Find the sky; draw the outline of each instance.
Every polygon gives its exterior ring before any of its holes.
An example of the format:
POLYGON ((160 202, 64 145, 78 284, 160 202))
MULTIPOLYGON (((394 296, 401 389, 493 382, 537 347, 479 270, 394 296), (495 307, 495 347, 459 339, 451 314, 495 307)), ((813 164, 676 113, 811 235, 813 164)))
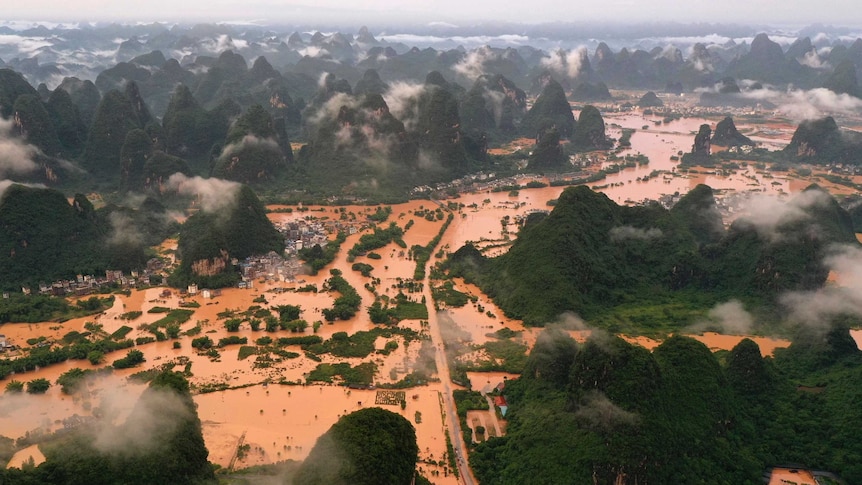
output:
POLYGON ((552 0, 430 0, 414 1, 392 0, 79 0, 0 0, 4 18, 8 20, 43 20, 68 22, 93 21, 161 21, 166 22, 201 21, 252 22, 262 24, 299 24, 377 25, 401 23, 422 25, 434 22, 448 23, 463 26, 489 21, 528 23, 561 22, 593 22, 634 23, 672 21, 679 22, 736 23, 750 25, 776 24, 801 25, 820 23, 847 26, 862 26, 862 9, 856 0, 604 0, 584 2, 552 0))

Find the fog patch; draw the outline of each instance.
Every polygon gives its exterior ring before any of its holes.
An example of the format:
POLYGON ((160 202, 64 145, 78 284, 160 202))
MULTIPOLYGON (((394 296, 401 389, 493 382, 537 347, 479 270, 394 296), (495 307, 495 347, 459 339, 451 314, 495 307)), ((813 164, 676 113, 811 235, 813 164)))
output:
POLYGON ((307 56, 312 58, 325 56, 330 54, 327 49, 316 46, 311 45, 300 49, 296 51, 299 55, 304 57, 307 56))
POLYGON ((0 180, 0 199, 7 189, 13 185, 20 185, 34 188, 38 188, 43 189, 48 187, 42 184, 36 184, 22 183, 11 180, 6 179, 4 180, 0 180))
POLYGON ((701 320, 686 329, 687 332, 700 333, 707 331, 715 331, 721 334, 730 335, 749 335, 754 324, 754 319, 752 315, 744 309, 744 305, 739 301, 734 299, 729 301, 715 305, 707 314, 706 319, 701 320))
POLYGON ((268 150, 279 151, 280 149, 277 142, 271 138, 260 138, 254 135, 249 134, 244 136, 241 140, 230 144, 225 147, 220 155, 222 159, 230 157, 247 148, 263 148, 268 150))
POLYGON ((542 66, 558 76, 573 79, 578 77, 581 73, 585 60, 588 59, 588 53, 585 46, 580 46, 576 48, 568 51, 562 49, 558 49, 550 53, 547 57, 543 57, 540 62, 542 66))
POLYGON ((406 130, 411 131, 418 123, 418 102, 419 98, 425 91, 425 85, 406 82, 396 82, 391 84, 389 89, 383 96, 386 103, 392 115, 403 123, 406 130))
POLYGON ((140 245, 143 241, 143 236, 136 226, 134 222, 128 215, 121 212, 112 212, 109 216, 109 221, 111 228, 107 241, 109 245, 118 246, 140 245))
POLYGON ((824 258, 824 267, 839 274, 839 284, 827 286, 813 291, 792 292, 784 295, 780 298, 780 303, 789 312, 788 319, 792 322, 825 329, 832 318, 842 315, 862 316, 862 251, 859 247, 847 245, 835 245, 831 250, 830 254, 824 258))
POLYGON ((603 393, 599 391, 590 391, 580 401, 577 409, 574 414, 580 420, 586 422, 588 427, 604 431, 610 431, 619 426, 630 426, 639 424, 639 416, 635 413, 626 411, 615 404, 603 393))
MULTIPOLYGON (((358 106, 358 101, 352 96, 345 93, 337 92, 329 99, 314 113, 309 117, 308 122, 317 126, 327 119, 336 119, 342 107, 355 108, 358 106)), ((325 79, 325 75, 321 78, 321 82, 325 79)))
MULTIPOLYGON (((186 403, 173 390, 163 390, 150 388, 143 393, 134 405, 134 407, 122 426, 121 433, 109 420, 102 420, 99 427, 94 430, 93 446, 103 454, 135 454, 151 452, 164 444, 164 439, 172 435, 181 423, 191 418, 192 414, 186 403)), ((123 409, 114 402, 114 407, 108 410, 106 417, 113 411, 123 409)))
POLYGON ((442 166, 438 160, 432 154, 425 150, 420 150, 417 160, 417 165, 421 170, 426 171, 434 171, 432 170, 442 169, 442 166))
POLYGON ((478 78, 486 73, 485 64, 489 61, 499 60, 500 55, 492 50, 490 46, 485 45, 470 52, 459 62, 452 67, 455 72, 468 79, 473 82, 478 78))
POLYGON ((804 90, 789 88, 786 92, 767 87, 763 89, 744 91, 738 95, 746 99, 766 102, 776 105, 779 112, 785 116, 797 121, 819 118, 829 114, 852 115, 857 115, 862 108, 862 100, 847 94, 839 94, 825 88, 817 88, 809 90, 804 90))
POLYGON ((612 242, 620 242, 628 240, 633 240, 650 241, 662 237, 663 233, 660 229, 656 228, 642 229, 627 225, 611 228, 609 235, 612 242))
POLYGON ((801 64, 807 66, 816 70, 822 70, 827 69, 831 67, 828 62, 821 58, 817 50, 812 50, 807 52, 801 57, 796 60, 801 64))
POLYGON ((196 197, 201 210, 205 212, 218 212, 229 208, 235 203, 241 184, 231 181, 215 178, 206 179, 199 176, 189 177, 181 173, 174 173, 168 180, 167 184, 168 190, 175 191, 182 195, 188 195, 196 197))
POLYGON ((827 207, 832 197, 825 193, 815 190, 808 190, 798 194, 786 202, 776 197, 763 194, 756 194, 751 196, 743 202, 741 210, 745 214, 739 220, 754 227, 760 236, 772 242, 780 240, 782 236, 778 231, 779 226, 810 218, 806 210, 812 207, 827 207))
POLYGON ((21 139, 14 135, 14 124, 12 120, 0 118, 0 178, 15 175, 27 174, 39 168, 33 157, 40 154, 40 150, 34 146, 26 143, 21 139))

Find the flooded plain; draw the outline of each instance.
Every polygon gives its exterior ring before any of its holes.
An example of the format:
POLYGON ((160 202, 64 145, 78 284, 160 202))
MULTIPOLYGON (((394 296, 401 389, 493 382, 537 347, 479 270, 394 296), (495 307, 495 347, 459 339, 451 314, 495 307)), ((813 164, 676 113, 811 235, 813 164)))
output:
MULTIPOLYGON (((240 345, 227 345, 208 355, 191 349, 192 335, 137 345, 147 360, 140 368, 113 371, 110 376, 94 378, 81 395, 67 396, 55 384, 43 395, 11 396, 9 392, 0 397, 0 434, 15 439, 32 433, 57 431, 71 416, 88 416, 121 394, 130 408, 146 386, 124 379, 134 373, 167 365, 185 372, 197 393, 195 397, 211 462, 233 469, 305 458, 319 436, 342 416, 367 406, 379 406, 401 414, 416 426, 422 469, 435 472, 432 482, 442 484, 459 482, 436 463, 446 453, 443 385, 436 382, 404 390, 406 406, 377 403, 378 391, 323 384, 304 385, 309 373, 322 363, 371 361, 377 365, 376 384, 392 384, 418 365, 420 344, 409 344, 399 335, 375 341, 375 348, 382 351, 390 340, 398 346, 389 353, 373 353, 365 359, 344 359, 322 354, 319 363, 305 356, 297 344, 283 349, 298 356, 260 365, 255 355, 240 358, 240 345), (242 445, 249 445, 247 453, 237 454, 242 445)), ((195 312, 180 330, 217 341, 227 337, 245 338, 250 346, 263 336, 273 338, 315 334, 326 340, 339 331, 350 334, 375 328, 366 310, 379 297, 395 298, 404 289, 398 285, 413 277, 416 264, 410 257, 409 247, 426 244, 443 228, 444 220, 426 215, 440 207, 427 199, 393 205, 389 221, 408 228, 403 236, 406 249, 393 243, 374 251, 380 259, 361 256, 349 262, 348 253, 364 231, 348 236, 334 262, 315 276, 301 275, 293 282, 255 281, 251 289, 226 288, 213 298, 185 296, 156 287, 115 296, 114 306, 102 314, 59 323, 4 324, 0 330, 16 346, 41 336, 56 342, 71 331, 86 332, 85 323, 95 323, 106 335, 131 326, 127 339, 152 336, 144 327, 164 317, 157 307, 176 309, 183 305, 195 312), (280 305, 301 305, 303 320, 324 323, 301 332, 252 330, 245 321, 235 333, 226 330, 224 312, 242 313, 258 305, 268 309, 280 305), (322 290, 330 268, 337 268, 363 299, 359 313, 347 321, 324 322, 323 309, 332 306, 337 293, 295 291, 308 284, 322 290), (369 277, 352 270, 352 263, 365 263, 374 267, 369 277), (125 320, 129 312, 141 312, 137 319, 125 320)), ((623 128, 635 130, 631 138, 632 148, 621 153, 648 157, 650 163, 620 170, 595 185, 620 205, 684 193, 702 182, 726 192, 794 193, 804 188, 810 180, 745 166, 730 174, 704 168, 682 173, 673 157, 690 150, 694 134, 702 123, 714 125, 717 120, 688 118, 657 124, 660 118, 636 113, 609 113, 605 118, 611 137, 618 138, 623 128)), ((515 219, 536 210, 549 211, 564 187, 548 187, 516 191, 465 193, 449 201, 461 205, 438 247, 449 253, 472 241, 491 255, 503 253, 517 236, 515 219)), ((520 321, 509 318, 475 286, 456 279, 454 286, 472 299, 463 307, 445 309, 441 317, 457 326, 459 337, 472 345, 484 345, 503 329, 514 333, 513 339, 531 349, 541 329, 525 328, 520 321)), ((282 224, 309 217, 319 220, 365 220, 376 206, 312 207, 299 211, 269 213, 274 223, 282 224)), ((69 361, 9 378, 24 381, 43 377, 52 382, 71 368, 100 369, 126 352, 108 354, 106 363, 95 366, 86 361, 69 361)), ((496 436, 505 431, 505 420, 498 420, 492 413, 472 413, 467 421, 476 438, 479 426, 496 436)), ((468 372, 471 388, 487 393, 516 374, 468 372)), ((692 336, 713 349, 729 350, 745 337, 708 333, 692 336)), ((794 128, 776 126, 763 141, 777 147, 788 141, 794 128)), ((784 340, 754 336, 764 356, 790 344, 784 340)), ((640 336, 622 336, 629 341, 652 349, 661 342, 640 336)), ((422 332, 421 320, 403 320, 400 325, 422 332)), ((590 330, 583 328, 569 332, 580 342, 587 338, 590 330)), ((177 241, 166 241, 160 249, 171 254, 177 241)), ((543 176, 518 180, 519 185, 532 180, 548 181, 543 176)), ((862 330, 852 331, 857 343, 862 343, 862 330)), ((742 122, 740 131, 757 131, 742 122)), ((422 293, 406 293, 417 302, 422 293)), ((607 168, 608 161, 589 168, 607 168)), ((427 301, 428 310, 434 312, 433 302, 427 301)))

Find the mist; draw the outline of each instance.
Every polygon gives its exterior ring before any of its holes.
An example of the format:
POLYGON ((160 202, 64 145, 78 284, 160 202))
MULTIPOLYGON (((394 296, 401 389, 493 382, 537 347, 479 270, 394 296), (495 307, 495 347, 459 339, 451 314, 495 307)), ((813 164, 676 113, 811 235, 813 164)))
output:
POLYGON ((663 234, 661 230, 657 228, 642 229, 631 226, 619 226, 611 229, 609 232, 610 239, 614 242, 620 242, 632 239, 646 241, 652 240, 660 238, 663 234))
POLYGON ((586 46, 580 46, 569 51, 558 49, 552 52, 548 56, 541 59, 541 65, 559 77, 573 79, 578 78, 586 60, 588 63, 588 54, 586 46))
POLYGON ((121 212, 112 212, 109 216, 109 221, 111 228, 107 241, 108 245, 123 246, 139 245, 143 243, 143 236, 136 226, 133 220, 127 215, 121 212))
POLYGON ((213 178, 206 179, 199 176, 189 177, 181 173, 175 173, 168 180, 167 185, 168 189, 183 195, 195 196, 202 211, 207 212, 219 212, 229 208, 235 203, 241 185, 236 182, 213 178))
POLYGON ((777 106, 777 111, 787 117, 797 121, 819 118, 829 115, 857 115, 862 109, 862 99, 846 94, 839 94, 825 88, 817 88, 809 90, 804 90, 789 88, 785 92, 765 85, 764 89, 742 91, 738 96, 746 99, 771 103, 777 106))
POLYGON ((773 242, 780 240, 782 236, 777 230, 779 226, 808 218, 807 209, 813 207, 826 207, 830 202, 831 198, 827 193, 816 190, 809 190, 797 194, 787 202, 777 197, 761 194, 755 194, 746 199, 742 204, 741 210, 743 214, 738 220, 743 220, 747 223, 753 225, 761 237, 773 242))
POLYGON ((246 148, 261 148, 273 151, 280 151, 278 144, 273 138, 261 138, 250 134, 245 136, 240 140, 225 146, 221 153, 219 158, 225 159, 230 157, 246 148))
MULTIPOLYGON (((174 391, 149 388, 145 391, 135 403, 133 408, 119 431, 115 425, 108 420, 102 420, 94 432, 93 445, 99 451, 106 454, 139 454, 149 452, 164 444, 164 439, 172 435, 180 424, 190 418, 192 414, 185 402, 174 391)), ((119 400, 125 400, 128 396, 120 396, 119 400)), ((114 402, 115 409, 123 409, 117 406, 114 402)))
POLYGON ((40 153, 39 149, 32 145, 27 144, 20 138, 14 135, 14 124, 12 120, 0 118, 0 178, 4 178, 12 175, 22 175, 30 173, 37 169, 38 165, 32 158, 40 153))
POLYGON ((827 328, 831 319, 841 315, 849 315, 862 318, 862 249, 856 246, 844 245, 836 245, 831 250, 830 254, 824 258, 824 266, 836 275, 838 279, 837 284, 831 284, 814 291, 791 292, 782 296, 779 301, 788 313, 788 319, 792 322, 823 329, 827 328))
POLYGON ((406 130, 410 131, 415 128, 418 122, 418 100, 425 90, 424 84, 420 84, 407 82, 396 82, 391 84, 389 89, 383 96, 386 103, 392 115, 403 123, 406 130))
POLYGON ((701 333, 705 331, 715 331, 722 334, 731 335, 747 335, 751 333, 754 323, 754 319, 752 315, 746 311, 743 305, 740 301, 734 299, 723 303, 718 304, 708 311, 706 319, 697 322, 685 330, 694 333, 701 333))
POLYGON ((630 412, 624 410, 615 404, 604 394, 598 391, 591 391, 584 396, 575 412, 575 416, 579 419, 586 422, 589 427, 606 431, 610 431, 618 426, 627 425, 635 425, 639 423, 639 418, 637 414, 630 412))

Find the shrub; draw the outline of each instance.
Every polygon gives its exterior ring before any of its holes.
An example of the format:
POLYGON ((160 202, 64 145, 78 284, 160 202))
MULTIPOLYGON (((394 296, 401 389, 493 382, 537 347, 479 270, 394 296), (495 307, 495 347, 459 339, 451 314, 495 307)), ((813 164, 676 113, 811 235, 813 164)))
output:
POLYGON ((26 389, 27 393, 34 394, 43 394, 50 388, 51 384, 47 379, 42 378, 38 378, 28 382, 26 385, 26 389))

